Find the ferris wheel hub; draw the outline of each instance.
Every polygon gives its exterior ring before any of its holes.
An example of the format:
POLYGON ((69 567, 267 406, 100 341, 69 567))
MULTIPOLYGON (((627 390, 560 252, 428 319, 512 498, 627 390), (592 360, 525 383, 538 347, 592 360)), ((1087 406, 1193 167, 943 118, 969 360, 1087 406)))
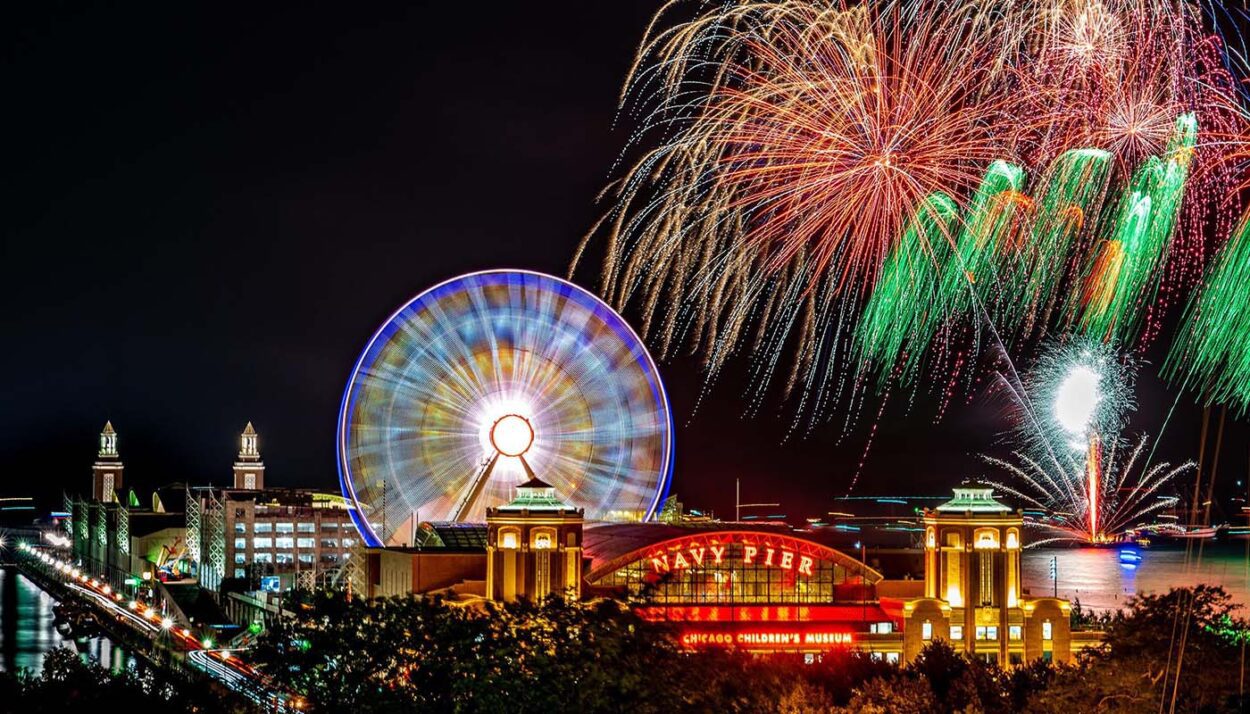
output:
POLYGON ((508 414, 501 417, 494 422, 490 430, 490 442, 501 455, 512 457, 519 457, 525 454, 532 445, 535 435, 531 422, 526 418, 518 414, 508 414))

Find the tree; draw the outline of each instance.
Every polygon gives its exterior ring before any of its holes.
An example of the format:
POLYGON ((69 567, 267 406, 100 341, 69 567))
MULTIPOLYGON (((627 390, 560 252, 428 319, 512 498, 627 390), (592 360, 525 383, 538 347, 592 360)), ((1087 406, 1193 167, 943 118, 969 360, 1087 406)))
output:
POLYGON ((41 675, 0 673, 0 711, 30 714, 58 714, 69 711, 122 711, 136 709, 169 712, 252 712, 252 706, 223 691, 217 691, 206 683, 173 680, 159 670, 148 669, 141 672, 127 669, 115 674, 93 662, 86 662, 70 648, 57 648, 46 654, 41 675))

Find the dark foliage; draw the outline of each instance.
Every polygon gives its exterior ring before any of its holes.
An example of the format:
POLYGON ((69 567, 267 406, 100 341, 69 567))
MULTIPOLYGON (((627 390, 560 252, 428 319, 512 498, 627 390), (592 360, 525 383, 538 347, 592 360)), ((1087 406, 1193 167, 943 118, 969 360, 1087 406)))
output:
POLYGON ((1178 712, 1239 712, 1239 672, 1244 624, 1233 618, 1230 600, 1222 590, 1202 586, 1133 600, 1126 610, 1100 619, 1106 626, 1105 644, 1066 667, 1039 661, 1007 670, 962 655, 942 640, 930 644, 912 664, 901 668, 856 652, 833 653, 812 664, 794 656, 756 657, 718 650, 683 652, 663 626, 645 621, 617 602, 567 603, 555 597, 543 603, 459 605, 435 599, 394 599, 366 602, 328 593, 303 595, 299 617, 268 632, 253 655, 279 681, 306 693, 320 711, 387 712, 413 711, 508 712, 754 712, 759 711, 798 712, 838 711, 929 714, 961 712, 1124 712, 1156 709, 1175 694, 1178 712), (1181 638, 1185 643, 1180 678, 1176 678, 1181 638))
POLYGON ((48 652, 41 675, 0 673, 0 711, 29 714, 59 714, 65 712, 110 712, 133 711, 188 712, 251 712, 251 707, 241 702, 232 701, 206 684, 173 680, 156 671, 150 670, 141 673, 129 670, 113 673, 92 662, 86 662, 75 652, 66 647, 48 652))

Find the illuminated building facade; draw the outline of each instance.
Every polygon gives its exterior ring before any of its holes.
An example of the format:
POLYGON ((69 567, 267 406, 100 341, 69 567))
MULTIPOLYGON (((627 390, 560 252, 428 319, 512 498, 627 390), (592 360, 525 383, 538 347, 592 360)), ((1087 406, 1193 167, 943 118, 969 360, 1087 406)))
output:
POLYGON ((519 598, 539 600, 553 593, 576 599, 580 598, 582 586, 582 566, 583 510, 569 506, 558 499, 553 487, 536 477, 516 487, 516 497, 505 505, 487 509, 486 592, 488 599, 499 601, 513 601, 519 598))
MULTIPOLYGON (((644 618, 672 623, 686 647, 732 647, 752 652, 796 652, 814 656, 833 649, 856 648, 888 661, 910 661, 932 640, 945 640, 973 656, 1009 664, 1042 658, 1067 662, 1074 650, 1096 642, 1095 633, 1070 634, 1068 602, 1057 598, 1027 598, 1021 586, 1022 515, 995 500, 990 489, 957 488, 953 499, 924 513, 924 579, 893 579, 837 547, 846 534, 825 529, 796 530, 780 523, 726 523, 707 520, 673 523, 582 523, 582 514, 559 501, 551 487, 536 479, 520 487, 512 504, 491 510, 483 532, 471 524, 453 524, 485 535, 479 550, 466 540, 451 548, 452 537, 428 538, 417 548, 369 550, 369 594, 390 596, 434 591, 467 599, 512 600, 556 593, 574 597, 614 597, 646 602, 638 609, 644 618)), ((451 524, 424 524, 422 530, 447 529, 451 524)))
MULTIPOLYGON (((777 651, 822 652, 832 648, 863 647, 895 662, 901 657, 901 640, 894 636, 902 624, 902 600, 877 597, 878 588, 891 589, 880 572, 824 542, 827 533, 796 531, 781 524, 701 522, 684 526, 660 524, 597 524, 586 529, 586 549, 589 559, 585 575, 588 593, 644 599, 648 604, 640 610, 647 619, 676 623, 682 643, 689 647, 730 646, 757 652, 777 651)), ((917 588, 919 580, 902 586, 917 588)))
POLYGON ((918 653, 927 641, 936 638, 946 639, 967 654, 1002 663, 1018 663, 1040 658, 1068 662, 1072 648, 1069 602, 1056 598, 1025 598, 1021 583, 1022 515, 994 499, 990 488, 957 488, 953 499, 924 513, 925 563, 925 597, 906 603, 905 650, 908 659, 918 653))
POLYGON ((189 488, 186 493, 188 534, 200 584, 210 590, 285 590, 298 585, 309 588, 331 584, 341 575, 359 538, 344 500, 336 494, 324 494, 309 490, 266 488, 265 469, 260 455, 258 435, 250 421, 240 436, 240 449, 233 467, 233 488, 189 488))
POLYGON ((118 448, 118 435, 110 421, 106 423, 99 437, 97 458, 92 467, 90 498, 66 495, 64 511, 70 515, 63 520, 65 542, 76 562, 89 572, 120 592, 135 592, 140 588, 151 587, 155 579, 178 580, 189 565, 184 559, 185 532, 182 513, 167 513, 158 493, 153 494, 149 506, 140 501, 133 490, 122 490, 123 465, 118 448))

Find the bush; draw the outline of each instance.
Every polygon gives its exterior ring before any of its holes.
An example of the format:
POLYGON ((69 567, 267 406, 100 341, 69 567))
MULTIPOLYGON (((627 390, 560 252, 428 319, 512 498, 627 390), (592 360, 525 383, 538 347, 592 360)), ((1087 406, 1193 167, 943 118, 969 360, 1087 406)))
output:
POLYGON ((1238 665, 1245 624, 1233 618, 1230 597, 1220 589, 1201 586, 1132 600, 1126 610, 1107 618, 1106 643, 1071 666, 1055 666, 1039 661, 1007 670, 965 656, 943 641, 931 642, 911 664, 901 668, 856 652, 833 652, 812 665, 793 655, 758 657, 715 649, 693 652, 681 650, 665 625, 648 622, 614 600, 569 604, 558 598, 532 603, 463 605, 436 599, 347 600, 342 594, 322 593, 306 596, 295 620, 282 622, 262 638, 254 657, 278 681, 302 692, 322 711, 593 712, 697 712, 816 711, 948 713, 1128 711, 1156 708, 1175 691, 1179 711, 1238 711, 1237 679, 1226 674, 1238 665), (1182 639, 1185 653, 1179 679, 1176 664, 1182 639))

